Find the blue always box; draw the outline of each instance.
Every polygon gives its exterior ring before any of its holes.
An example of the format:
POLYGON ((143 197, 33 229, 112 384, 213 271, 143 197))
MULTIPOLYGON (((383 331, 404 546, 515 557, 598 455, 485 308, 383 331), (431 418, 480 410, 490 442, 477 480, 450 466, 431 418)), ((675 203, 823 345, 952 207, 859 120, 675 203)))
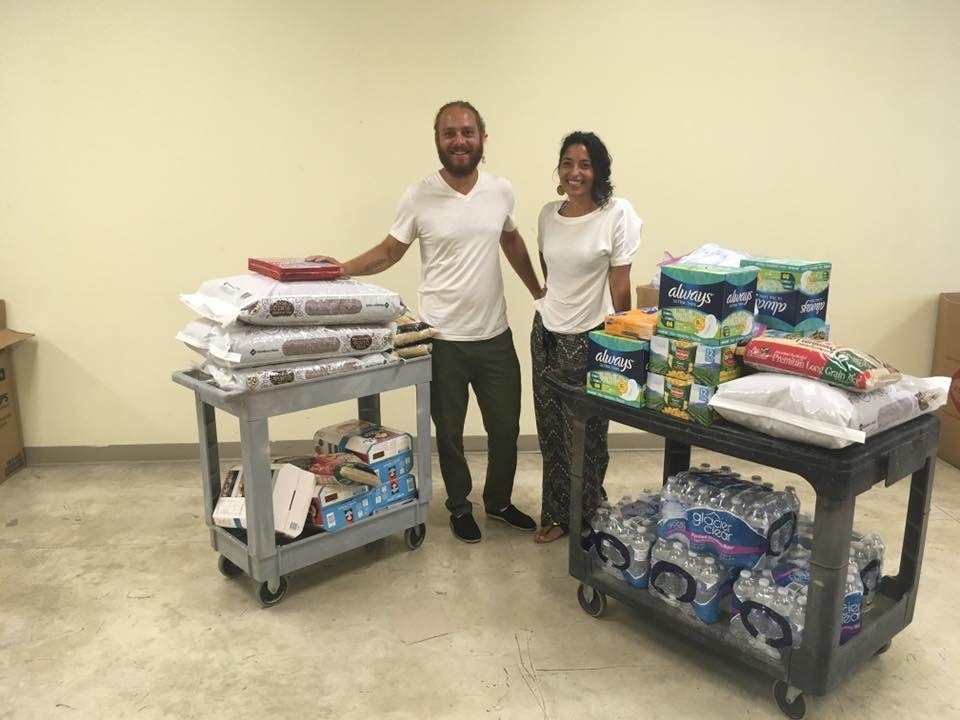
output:
POLYGON ((656 334, 683 340, 689 340, 708 345, 716 345, 749 338, 753 330, 758 269, 752 266, 734 268, 706 265, 676 265, 662 266, 660 285, 660 311, 656 334))
POLYGON ((826 314, 832 264, 828 262, 765 258, 754 258, 742 261, 758 268, 756 320, 771 329, 804 335, 823 330, 826 325, 826 314))
POLYGON ((601 331, 593 331, 588 334, 588 350, 586 380, 586 393, 615 401, 626 405, 639 408, 645 405, 646 371, 649 353, 649 345, 648 341, 611 335, 601 331))

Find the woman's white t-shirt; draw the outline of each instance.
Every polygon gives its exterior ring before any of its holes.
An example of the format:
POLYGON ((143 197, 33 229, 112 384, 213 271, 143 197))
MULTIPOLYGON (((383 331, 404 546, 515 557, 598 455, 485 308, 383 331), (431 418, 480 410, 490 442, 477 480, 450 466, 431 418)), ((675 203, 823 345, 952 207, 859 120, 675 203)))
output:
POLYGON ((602 323, 605 316, 614 311, 609 284, 609 268, 631 264, 639 246, 642 222, 628 200, 614 197, 604 206, 584 216, 566 218, 558 213, 564 201, 547 203, 541 211, 538 224, 538 245, 547 267, 547 293, 537 304, 545 328, 555 333, 572 334, 587 332, 602 323))

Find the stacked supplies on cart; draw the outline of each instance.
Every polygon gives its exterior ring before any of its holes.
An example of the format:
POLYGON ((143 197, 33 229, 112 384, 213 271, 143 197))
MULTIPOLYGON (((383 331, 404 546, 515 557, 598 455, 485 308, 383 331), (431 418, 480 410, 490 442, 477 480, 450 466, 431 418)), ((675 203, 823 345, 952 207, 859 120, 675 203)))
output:
POLYGON ((413 468, 412 438, 409 434, 366 421, 354 419, 319 429, 314 436, 316 454, 310 468, 318 480, 310 522, 317 527, 330 531, 342 529, 378 511, 416 497, 417 489, 413 468))
MULTIPOLYGON (((730 637, 752 651, 778 658, 785 647, 798 647, 802 640, 809 573, 812 519, 800 513, 800 502, 792 486, 780 492, 757 476, 747 480, 726 465, 716 470, 704 465, 671 476, 658 495, 645 491, 637 498, 625 497, 616 504, 602 503, 590 521, 591 532, 584 542, 598 568, 636 589, 647 588, 655 597, 678 609, 692 621, 711 625, 728 616, 730 637)), ((850 541, 850 575, 841 613, 841 643, 859 632, 862 613, 869 611, 878 590, 885 550, 883 540, 875 533, 865 536, 855 532, 850 541)))
POLYGON ((222 390, 236 392, 253 392, 279 385, 307 382, 334 374, 383 365, 399 361, 392 352, 396 319, 405 309, 397 293, 347 277, 324 281, 278 281, 257 273, 213 280, 204 283, 196 293, 181 296, 181 300, 202 317, 188 323, 176 337, 205 356, 202 368, 222 390))
POLYGON ((436 334, 436 329, 427 323, 418 320, 408 313, 397 319, 394 341, 395 354, 399 357, 404 359, 429 355, 432 351, 432 340, 436 334))
MULTIPOLYGON (((290 463, 271 463, 271 473, 274 525, 276 533, 288 538, 296 538, 302 533, 305 527, 315 484, 314 475, 290 463)), ((213 521, 215 525, 228 528, 247 529, 247 523, 243 470, 242 466, 238 465, 227 470, 213 513, 213 521)))
POLYGON ((728 420, 773 436, 822 447, 837 449, 856 443, 864 443, 868 437, 939 408, 947 401, 950 379, 945 377, 919 378, 906 375, 872 355, 828 341, 810 337, 784 337, 765 334, 747 341, 743 354, 744 364, 760 371, 724 384, 710 400, 710 407, 728 420))

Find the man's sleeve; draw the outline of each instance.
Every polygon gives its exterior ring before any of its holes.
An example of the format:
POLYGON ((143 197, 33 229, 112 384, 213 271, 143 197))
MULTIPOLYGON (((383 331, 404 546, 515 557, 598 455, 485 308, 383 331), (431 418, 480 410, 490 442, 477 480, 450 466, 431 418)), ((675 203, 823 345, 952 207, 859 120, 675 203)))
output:
POLYGON ((389 234, 400 242, 409 245, 418 237, 418 231, 413 196, 413 188, 409 187, 402 196, 398 204, 393 224, 390 229, 389 234))
POLYGON ((614 267, 631 264, 639 247, 642 221, 628 201, 620 200, 618 210, 618 216, 614 224, 611 257, 610 265, 614 267))

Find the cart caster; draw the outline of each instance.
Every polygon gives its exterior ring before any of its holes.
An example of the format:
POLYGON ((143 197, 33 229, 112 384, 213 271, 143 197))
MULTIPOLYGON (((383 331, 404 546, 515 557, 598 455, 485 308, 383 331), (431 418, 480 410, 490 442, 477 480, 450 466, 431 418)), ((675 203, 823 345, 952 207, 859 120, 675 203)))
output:
POLYGON ((785 681, 776 681, 773 686, 773 692, 774 698, 779 708, 786 716, 795 720, 799 720, 804 717, 806 709, 804 697, 799 691, 790 687, 785 681))
POLYGON ((890 649, 892 644, 892 640, 888 641, 876 651, 875 655, 879 656, 885 653, 890 649))
POLYGON ((404 531, 404 539, 407 546, 410 550, 415 550, 423 543, 426 533, 426 525, 422 523, 417 526, 408 528, 404 531))
POLYGON ((229 579, 233 579, 238 577, 243 574, 243 570, 225 557, 221 555, 218 559, 218 570, 223 576, 229 579))
POLYGON ((582 609, 589 615, 593 617, 600 617, 605 613, 607 606, 607 600, 605 594, 591 587, 580 584, 577 591, 577 598, 582 609))
POLYGON ((285 596, 287 591, 287 583, 285 578, 281 576, 276 593, 270 591, 267 582, 260 583, 257 596, 261 606, 268 607, 278 604, 285 596))

